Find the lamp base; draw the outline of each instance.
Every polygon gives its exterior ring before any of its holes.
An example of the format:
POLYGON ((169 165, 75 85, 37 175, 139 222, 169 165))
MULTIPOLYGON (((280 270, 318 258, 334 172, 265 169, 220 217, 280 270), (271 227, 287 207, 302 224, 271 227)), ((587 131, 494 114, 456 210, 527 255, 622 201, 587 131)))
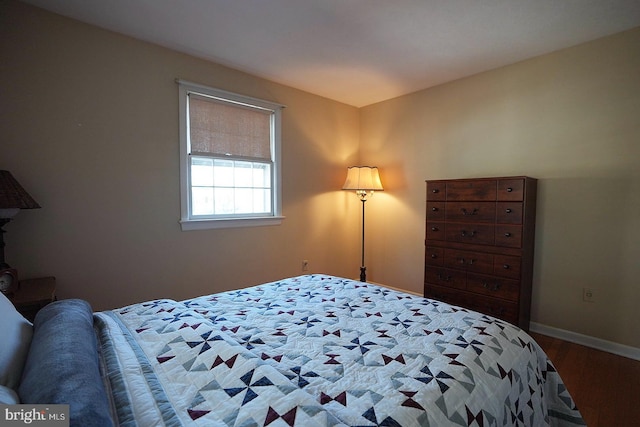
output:
POLYGON ((12 218, 0 218, 0 268, 4 269, 9 267, 5 262, 4 248, 5 246, 3 234, 6 232, 3 228, 11 219, 12 218))
POLYGON ((362 282, 366 282, 366 268, 365 266, 361 266, 360 269, 360 281, 362 282))

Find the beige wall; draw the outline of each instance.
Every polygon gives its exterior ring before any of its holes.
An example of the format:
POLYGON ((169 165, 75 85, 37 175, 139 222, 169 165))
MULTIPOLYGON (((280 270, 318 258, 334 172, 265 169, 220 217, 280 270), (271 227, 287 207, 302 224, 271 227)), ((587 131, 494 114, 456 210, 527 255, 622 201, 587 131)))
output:
POLYGON ((386 192, 369 203, 369 262, 373 280, 420 292, 423 274, 425 179, 528 175, 539 179, 532 320, 538 323, 640 348, 640 143, 640 30, 634 30, 399 98, 366 107, 361 110, 361 156, 364 161, 379 165, 386 192), (584 286, 594 290, 595 303, 581 301, 584 286))
POLYGON ((57 276, 59 298, 87 298, 97 310, 158 297, 184 298, 301 274, 301 261, 308 258, 311 272, 357 276, 360 249, 356 238, 359 202, 341 189, 347 166, 356 161, 359 140, 358 109, 279 85, 208 62, 86 25, 11 0, 0 2, 0 109, 0 169, 9 169, 41 205, 42 209, 22 212, 5 227, 7 261, 24 277, 57 276), (176 77, 286 105, 283 115, 283 211, 286 218, 281 226, 180 232, 178 101, 176 77))

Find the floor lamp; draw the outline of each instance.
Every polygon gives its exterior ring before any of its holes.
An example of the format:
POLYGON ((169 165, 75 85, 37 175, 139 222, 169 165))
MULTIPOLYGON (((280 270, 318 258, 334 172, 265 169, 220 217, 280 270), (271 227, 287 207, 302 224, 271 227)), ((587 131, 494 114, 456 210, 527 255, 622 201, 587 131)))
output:
POLYGON ((365 248, 365 203, 368 198, 372 197, 375 191, 383 191, 377 167, 361 166, 353 166, 348 168, 347 177, 342 189, 345 190, 355 190, 356 194, 360 199, 362 203, 362 240, 360 276, 360 281, 366 282, 366 270, 364 258, 365 248))

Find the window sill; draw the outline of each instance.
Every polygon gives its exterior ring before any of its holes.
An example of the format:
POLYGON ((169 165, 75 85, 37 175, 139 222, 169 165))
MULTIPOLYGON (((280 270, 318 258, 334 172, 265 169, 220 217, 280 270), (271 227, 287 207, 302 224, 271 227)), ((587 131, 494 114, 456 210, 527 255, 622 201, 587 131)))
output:
POLYGON ((252 227, 259 226, 271 226, 280 225, 285 217, 283 216, 275 216, 273 217, 255 217, 241 218, 219 219, 187 220, 181 220, 180 222, 182 231, 203 230, 209 229, 230 228, 252 227))

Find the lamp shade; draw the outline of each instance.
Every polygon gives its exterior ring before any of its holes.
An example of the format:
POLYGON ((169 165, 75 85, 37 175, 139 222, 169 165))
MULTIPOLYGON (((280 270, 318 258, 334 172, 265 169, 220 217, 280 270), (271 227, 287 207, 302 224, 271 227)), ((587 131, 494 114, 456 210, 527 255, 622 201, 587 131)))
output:
POLYGON ((40 206, 23 188, 12 175, 9 171, 4 170, 0 170, 0 210, 15 210, 40 208, 40 206))
POLYGON ((344 190, 383 191, 383 187, 380 180, 378 169, 377 167, 361 166, 353 166, 348 168, 348 172, 346 180, 342 188, 344 190))

